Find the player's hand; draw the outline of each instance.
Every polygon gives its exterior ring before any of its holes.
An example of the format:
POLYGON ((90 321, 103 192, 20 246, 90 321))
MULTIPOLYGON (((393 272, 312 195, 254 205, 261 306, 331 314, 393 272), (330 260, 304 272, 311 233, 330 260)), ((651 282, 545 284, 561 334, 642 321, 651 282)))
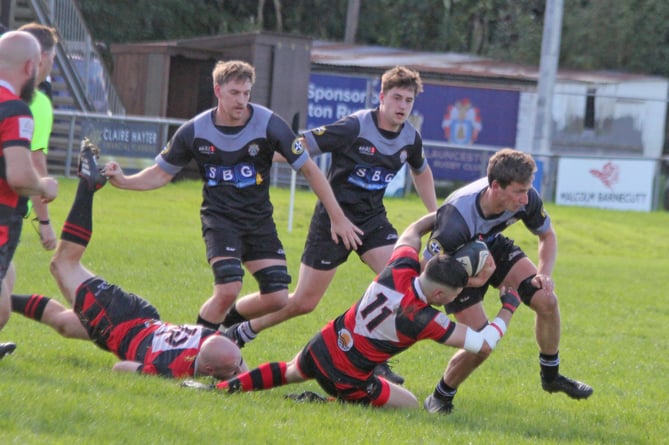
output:
POLYGON ((39 234, 42 246, 46 250, 54 250, 57 244, 57 240, 55 232, 51 224, 49 223, 47 224, 39 224, 39 234))
POLYGON ((534 286, 543 290, 548 293, 553 293, 555 288, 554 282, 550 276, 542 274, 537 274, 532 280, 531 282, 534 286))
POLYGON ((54 178, 50 177, 44 177, 39 181, 41 181, 43 190, 40 196, 42 203, 48 203, 52 201, 57 197, 58 191, 58 182, 54 178))
POLYGON ((500 287, 500 300, 502 304, 503 309, 506 309, 513 314, 521 303, 520 297, 515 289, 504 287, 500 287))
POLYGON ((179 385, 182 387, 198 390, 207 391, 211 391, 215 389, 215 385, 213 384, 207 384, 194 380, 185 380, 179 385))
POLYGON ((123 171, 121 167, 118 163, 114 161, 110 161, 105 164, 101 171, 102 174, 112 181, 114 177, 123 175, 123 171))
POLYGON ((471 277, 468 280, 466 287, 471 287, 475 288, 483 286, 486 284, 496 269, 496 265, 492 256, 493 255, 488 255, 486 262, 482 270, 478 274, 471 277))
POLYGON ((364 234, 362 230, 352 223, 345 215, 343 218, 337 221, 331 220, 331 236, 333 241, 338 245, 340 238, 347 250, 356 250, 362 243, 360 236, 364 234))

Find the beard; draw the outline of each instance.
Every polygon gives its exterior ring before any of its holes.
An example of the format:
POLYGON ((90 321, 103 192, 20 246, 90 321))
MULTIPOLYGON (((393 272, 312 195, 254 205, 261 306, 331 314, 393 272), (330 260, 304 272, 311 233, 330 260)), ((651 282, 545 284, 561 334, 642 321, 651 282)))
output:
POLYGON ((19 97, 25 102, 29 104, 31 103, 33 99, 35 94, 36 82, 36 72, 26 82, 21 89, 19 97))

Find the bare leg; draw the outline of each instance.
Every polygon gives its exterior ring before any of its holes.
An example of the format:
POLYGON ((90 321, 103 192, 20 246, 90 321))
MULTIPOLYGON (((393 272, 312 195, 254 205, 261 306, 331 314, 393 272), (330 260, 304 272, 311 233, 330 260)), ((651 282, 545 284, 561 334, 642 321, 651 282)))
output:
POLYGON ((76 339, 89 340, 87 332, 72 309, 67 309, 59 301, 37 294, 30 295, 11 295, 12 311, 19 313, 24 316, 49 326, 55 330, 63 337, 76 339))
POLYGON ((286 320, 312 312, 317 306, 335 275, 336 269, 326 270, 328 271, 320 270, 301 264, 299 274, 298 282, 295 290, 288 299, 286 304, 279 310, 251 320, 250 323, 254 332, 258 333, 263 330, 276 325, 286 320))
POLYGON ((0 331, 8 321, 11 313, 11 309, 10 296, 14 285, 16 273, 14 263, 11 261, 4 278, 0 284, 0 331))
MULTIPOLYGON (((444 382, 450 387, 456 389, 461 383, 465 381, 468 377, 487 357, 480 354, 474 354, 461 349, 455 353, 449 362, 444 374, 444 382)), ((458 322, 467 325, 476 330, 484 327, 488 321, 481 302, 460 312, 455 315, 458 322)))
POLYGON ((77 288, 83 282, 94 275, 81 264, 81 259, 92 236, 92 213, 94 190, 90 190, 85 180, 81 179, 78 186, 75 198, 62 230, 59 242, 50 263, 50 270, 57 282, 64 297, 73 305, 77 288))

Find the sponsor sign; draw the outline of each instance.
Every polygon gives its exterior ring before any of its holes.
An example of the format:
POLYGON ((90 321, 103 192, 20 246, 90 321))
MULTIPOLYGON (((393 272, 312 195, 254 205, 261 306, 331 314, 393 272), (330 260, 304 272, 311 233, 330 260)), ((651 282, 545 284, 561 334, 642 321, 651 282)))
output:
POLYGON ((141 122, 126 122, 115 120, 106 120, 85 120, 82 125, 82 133, 101 149, 101 164, 111 160, 119 162, 127 173, 140 170, 153 164, 155 156, 161 151, 162 147, 160 132, 160 126, 157 124, 141 122))
POLYGON ((652 207, 653 182, 655 175, 655 162, 648 160, 626 160, 575 158, 563 158, 559 160, 555 202, 560 205, 568 205, 619 210, 650 211, 652 207))

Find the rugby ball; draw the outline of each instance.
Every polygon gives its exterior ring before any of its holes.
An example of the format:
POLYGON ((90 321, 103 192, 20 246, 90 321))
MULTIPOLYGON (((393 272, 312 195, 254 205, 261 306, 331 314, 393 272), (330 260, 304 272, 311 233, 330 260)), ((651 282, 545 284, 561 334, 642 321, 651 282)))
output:
POLYGON ((473 240, 463 245, 455 251, 452 255, 456 260, 462 264, 470 277, 477 275, 484 267, 485 264, 490 253, 485 242, 478 240, 473 240))

